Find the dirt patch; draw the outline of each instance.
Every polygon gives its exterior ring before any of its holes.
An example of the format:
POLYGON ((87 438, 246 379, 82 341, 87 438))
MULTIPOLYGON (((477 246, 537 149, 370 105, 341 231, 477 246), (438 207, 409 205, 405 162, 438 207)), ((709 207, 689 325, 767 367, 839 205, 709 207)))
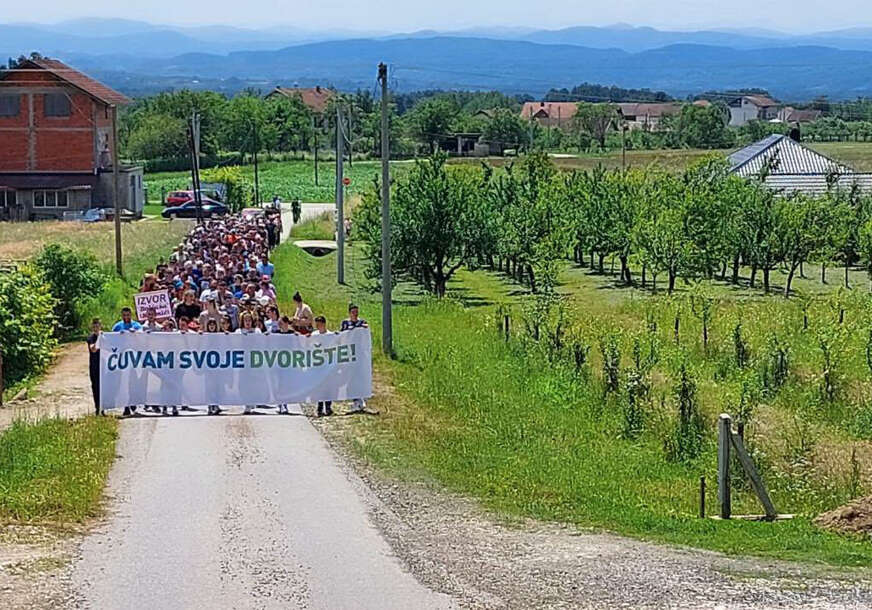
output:
POLYGON ((872 538, 872 496, 867 496, 853 501, 846 505, 820 515, 813 522, 821 528, 841 533, 860 534, 872 538))
POLYGON ((83 341, 63 345, 58 352, 55 361, 42 381, 37 387, 32 398, 9 403, 0 408, 0 432, 17 419, 36 421, 49 417, 78 418, 94 412, 88 368, 88 352, 83 341))

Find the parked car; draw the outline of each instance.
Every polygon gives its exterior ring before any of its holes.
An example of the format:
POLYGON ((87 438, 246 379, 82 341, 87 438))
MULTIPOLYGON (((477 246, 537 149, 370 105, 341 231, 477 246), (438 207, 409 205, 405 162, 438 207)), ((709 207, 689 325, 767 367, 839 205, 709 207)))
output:
MULTIPOLYGON (((191 200, 179 205, 165 208, 161 214, 163 218, 197 218, 198 214, 198 207, 195 201, 191 200)), ((216 215, 226 215, 229 211, 227 206, 217 201, 207 198, 202 198, 202 218, 209 218, 216 215)))
MULTIPOLYGON (((166 207, 177 206, 183 204, 194 199, 194 190, 180 190, 171 192, 166 196, 165 205, 166 207)), ((211 199, 212 191, 206 191, 201 189, 200 193, 202 200, 211 199)))

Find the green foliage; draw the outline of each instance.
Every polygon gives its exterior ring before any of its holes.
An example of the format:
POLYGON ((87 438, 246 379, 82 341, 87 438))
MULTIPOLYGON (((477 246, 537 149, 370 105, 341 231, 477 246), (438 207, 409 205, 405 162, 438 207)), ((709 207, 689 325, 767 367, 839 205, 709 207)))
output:
POLYGON ((46 419, 34 424, 18 420, 0 434, 0 512, 0 520, 59 523, 82 522, 97 515, 103 494, 105 481, 115 456, 115 441, 117 433, 117 419, 110 417, 88 417, 76 420, 46 419))
POLYGON ((606 137, 610 129, 614 128, 618 118, 617 108, 614 104, 602 103, 579 102, 576 116, 573 119, 575 131, 586 134, 592 140, 596 141, 599 145, 600 149, 604 149, 606 144, 606 137))
POLYGON ((674 120, 668 122, 670 127, 674 129, 679 140, 686 146, 694 148, 715 149, 729 148, 734 142, 733 133, 729 130, 723 111, 716 105, 704 106, 689 104, 682 107, 680 115, 674 120))
POLYGON ((672 433, 665 441, 665 448, 668 459, 681 462, 689 462, 697 458, 703 451, 705 436, 705 426, 698 402, 696 381, 690 371, 686 356, 680 362, 673 391, 677 407, 677 418, 672 433))
POLYGON ((133 159, 144 160, 166 158, 185 158, 189 155, 187 127, 184 121, 176 117, 164 114, 149 114, 141 118, 136 124, 127 137, 126 154, 133 159))
POLYGON ((3 357, 3 372, 6 385, 10 386, 42 371, 48 366, 57 343, 55 336, 57 321, 55 315, 56 299, 52 296, 49 285, 41 270, 34 265, 25 265, 14 271, 0 272, 0 322, 0 347, 3 357))
MULTIPOLYGON (((420 284, 428 291, 440 297, 445 295, 448 281, 460 267, 469 262, 478 251, 483 207, 479 205, 481 177, 464 168, 447 168, 445 154, 438 153, 431 158, 417 162, 406 178, 398 180, 393 185, 391 203, 391 255, 393 272, 398 279, 404 277, 420 284)), ((379 184, 375 182, 367 193, 357 213, 356 231, 368 248, 368 277, 375 279, 381 276, 381 213, 379 184)))
POLYGON ((80 312, 84 303, 97 297, 106 282, 106 278, 94 255, 85 251, 77 251, 59 244, 48 244, 33 262, 41 271, 56 302, 55 314, 58 324, 56 334, 61 338, 77 331, 82 323, 80 312))
POLYGON ((605 394, 616 393, 620 387, 621 357, 619 338, 615 332, 609 332, 600 337, 599 343, 602 360, 603 374, 603 390, 605 394))
POLYGON ((254 185, 243 173, 241 168, 237 166, 228 167, 220 167, 204 171, 201 175, 201 182, 225 184, 226 190, 226 204, 235 212, 254 204, 254 185))

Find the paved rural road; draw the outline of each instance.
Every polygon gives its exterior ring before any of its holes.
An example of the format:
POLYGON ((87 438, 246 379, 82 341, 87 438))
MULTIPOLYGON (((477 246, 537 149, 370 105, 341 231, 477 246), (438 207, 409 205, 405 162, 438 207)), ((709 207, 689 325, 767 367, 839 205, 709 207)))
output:
POLYGON ((122 421, 117 460, 109 477, 109 515, 106 522, 84 540, 72 569, 72 583, 77 607, 122 609, 129 608, 322 608, 326 609, 453 608, 452 599, 423 587, 403 566, 370 519, 360 480, 340 467, 336 457, 305 416, 280 417, 271 413, 257 416, 223 415, 217 418, 185 414, 176 418, 144 417, 122 421))

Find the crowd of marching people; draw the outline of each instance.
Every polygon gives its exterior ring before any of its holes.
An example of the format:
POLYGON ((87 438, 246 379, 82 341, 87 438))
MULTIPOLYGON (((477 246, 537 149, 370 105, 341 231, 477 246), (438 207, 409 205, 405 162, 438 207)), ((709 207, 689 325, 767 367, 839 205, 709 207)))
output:
MULTIPOLYGON (((231 333, 246 335, 263 333, 313 335, 328 333, 326 317, 315 314, 299 292, 293 295, 294 311, 284 313, 279 309, 274 282, 276 271, 269 252, 280 243, 281 231, 281 214, 270 210, 263 214, 234 215, 207 221, 194 227, 167 260, 145 274, 141 281, 140 292, 169 291, 172 303, 172 315, 159 319, 155 308, 148 308, 142 320, 135 320, 131 307, 121 309, 121 319, 112 326, 112 332, 231 333)), ((87 344, 90 355, 90 376, 96 412, 100 415, 99 396, 99 336, 102 331, 101 321, 94 318, 87 344)), ((367 326, 353 303, 339 330, 344 331, 367 326)), ((156 413, 177 415, 188 406, 143 406, 156 413)), ((317 416, 333 415, 332 404, 328 401, 317 404, 317 416)), ((364 399, 354 399, 351 411, 363 411, 366 405, 364 399)), ((218 415, 221 411, 217 405, 208 405, 208 415, 218 415)), ((279 404, 279 414, 289 414, 288 405, 279 404)), ((124 415, 135 414, 137 406, 124 408, 124 415)), ((257 405, 244 406, 244 414, 253 413, 257 405)))

